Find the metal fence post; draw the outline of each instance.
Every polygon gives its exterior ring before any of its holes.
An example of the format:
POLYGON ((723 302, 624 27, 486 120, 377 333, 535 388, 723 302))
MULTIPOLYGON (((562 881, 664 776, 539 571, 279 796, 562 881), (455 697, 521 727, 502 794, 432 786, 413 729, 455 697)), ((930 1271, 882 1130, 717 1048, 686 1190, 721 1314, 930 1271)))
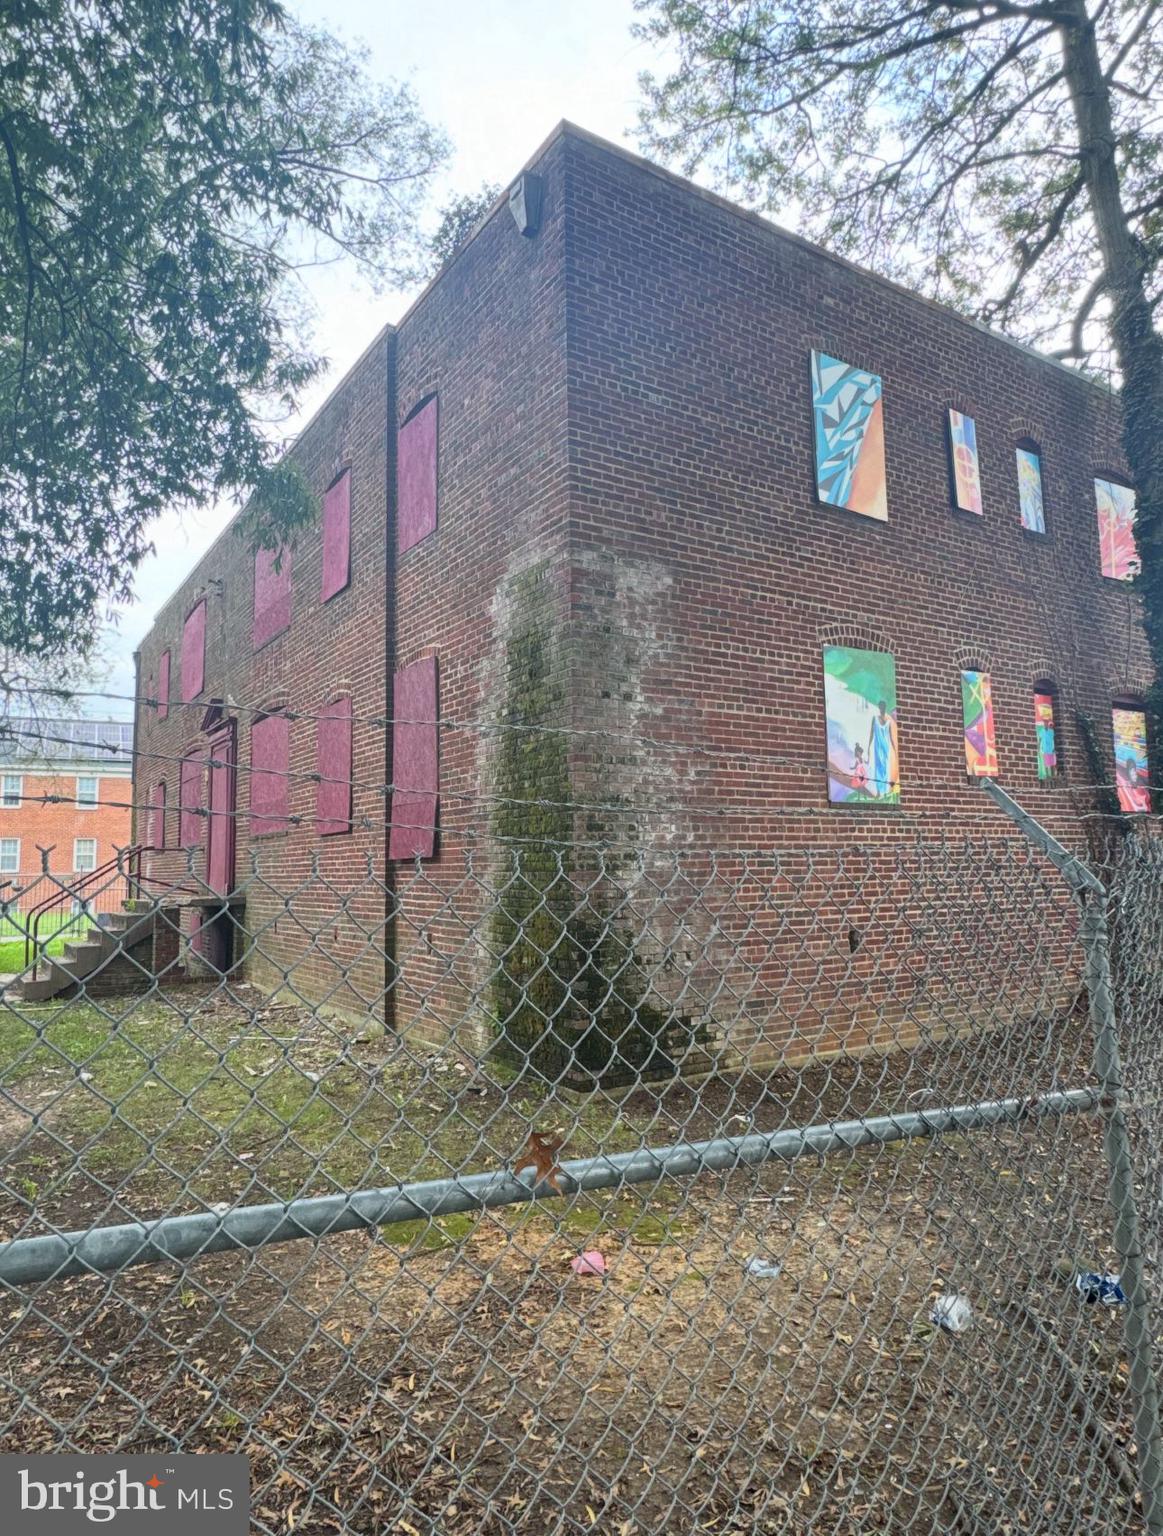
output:
POLYGON ((1121 1284, 1127 1299, 1124 1326, 1138 1455, 1137 1471, 1146 1527, 1151 1536, 1163 1536, 1163 1440, 1161 1436, 1159 1396, 1154 1370, 1150 1302, 1145 1282, 1130 1140, 1124 1105, 1125 1097, 1112 982, 1107 915, 1109 894, 1105 885, 991 780, 981 781, 990 796, 1062 872, 1071 885, 1081 909, 1080 936, 1083 947, 1090 1020, 1095 1032, 1094 1069, 1102 1090, 1100 1103, 1104 1126, 1104 1149, 1109 1171, 1109 1196, 1114 1215, 1114 1246, 1119 1259, 1121 1284))
POLYGON ((1091 893, 1082 898, 1081 936, 1085 955, 1090 1018, 1095 1031, 1095 1073, 1101 1085, 1105 1151, 1110 1173, 1110 1198, 1114 1214, 1114 1245, 1119 1258, 1122 1287, 1126 1295, 1125 1330, 1138 1452, 1138 1469, 1146 1528, 1154 1536, 1163 1533, 1163 1446, 1161 1442, 1159 1398, 1154 1368, 1150 1304, 1145 1282, 1129 1133, 1124 1106, 1124 1087, 1118 1042, 1110 962, 1107 911, 1109 897, 1105 891, 1101 897, 1091 893))

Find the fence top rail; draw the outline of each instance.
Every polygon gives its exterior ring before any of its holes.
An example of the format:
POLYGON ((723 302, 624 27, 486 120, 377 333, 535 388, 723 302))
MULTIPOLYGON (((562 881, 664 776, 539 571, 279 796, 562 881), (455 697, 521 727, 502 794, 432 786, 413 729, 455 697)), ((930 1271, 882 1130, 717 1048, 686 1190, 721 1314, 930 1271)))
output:
POLYGON ((1075 891, 1088 890, 1099 896, 1107 894, 1105 886, 1087 866, 1060 843, 994 781, 987 777, 980 781, 984 790, 1046 856, 1063 875, 1075 891))

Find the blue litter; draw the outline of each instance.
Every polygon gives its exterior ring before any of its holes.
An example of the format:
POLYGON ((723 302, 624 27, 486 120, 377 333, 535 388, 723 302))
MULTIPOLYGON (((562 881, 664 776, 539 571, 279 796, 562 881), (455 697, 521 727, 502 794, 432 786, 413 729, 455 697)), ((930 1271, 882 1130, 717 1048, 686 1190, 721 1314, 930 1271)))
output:
POLYGON ((756 1278, 773 1279, 778 1278, 782 1272, 782 1267, 779 1263, 765 1259, 759 1256, 753 1256, 747 1263, 745 1267, 748 1274, 756 1278))
POLYGON ((1079 1272, 1075 1278, 1074 1285, 1085 1303, 1090 1305, 1099 1304, 1110 1307, 1125 1304, 1127 1299, 1120 1283, 1120 1276, 1107 1271, 1100 1272, 1079 1272))
POLYGON ((945 1293, 936 1298, 929 1314, 929 1321, 944 1331, 954 1333, 966 1332, 972 1325, 973 1321, 972 1306, 967 1296, 959 1293, 945 1293))

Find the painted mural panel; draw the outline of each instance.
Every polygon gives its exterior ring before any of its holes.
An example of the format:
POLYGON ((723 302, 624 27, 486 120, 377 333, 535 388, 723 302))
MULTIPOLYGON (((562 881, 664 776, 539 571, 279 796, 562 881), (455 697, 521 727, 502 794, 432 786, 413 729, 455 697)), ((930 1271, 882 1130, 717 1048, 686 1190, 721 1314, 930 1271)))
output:
POLYGON ((960 509, 980 516, 983 512, 979 464, 974 419, 951 408, 948 413, 949 446, 954 504, 960 509))
POLYGON ((1116 707, 1112 711, 1117 792, 1120 808, 1126 814, 1146 813, 1151 810, 1145 712, 1134 708, 1116 707))
POLYGON ((825 710, 827 730, 828 796, 831 803, 891 806, 900 802, 899 751, 895 662, 891 654, 833 645, 824 649, 825 710))
POLYGON ((968 774, 973 777, 994 776, 998 771, 990 674, 975 670, 963 670, 961 676, 965 759, 968 774))
POLYGON ((1101 569, 1104 576, 1119 580, 1128 580, 1138 573, 1140 566, 1134 535, 1135 511, 1135 493, 1131 487, 1101 479, 1095 479, 1095 490, 1101 558, 1101 569))
POLYGON ((1034 709, 1038 759, 1038 778, 1044 781, 1058 776, 1058 764, 1055 733, 1054 700, 1052 694, 1035 691, 1034 696, 1034 709))
POLYGON ((1023 528, 1036 533, 1045 533, 1045 524, 1040 455, 1032 450, 1019 447, 1016 451, 1021 522, 1023 528))
POLYGON ((820 500, 886 522, 887 507, 881 377, 816 351, 812 352, 812 384, 817 494, 820 500))

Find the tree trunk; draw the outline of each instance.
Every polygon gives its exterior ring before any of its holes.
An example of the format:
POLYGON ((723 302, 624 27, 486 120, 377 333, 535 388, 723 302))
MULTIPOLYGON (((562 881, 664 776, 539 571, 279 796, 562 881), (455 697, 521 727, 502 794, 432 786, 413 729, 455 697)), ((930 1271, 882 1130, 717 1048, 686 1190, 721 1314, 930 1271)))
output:
POLYGON ((1145 266, 1140 246, 1129 225, 1121 195, 1109 84, 1104 76, 1093 25, 1083 0, 1064 0, 1066 16, 1059 29, 1065 69, 1078 132, 1082 173, 1096 230, 1111 307, 1111 330, 1122 377, 1123 443, 1137 499, 1136 540, 1143 568, 1138 584, 1143 598, 1143 616, 1155 677, 1150 703, 1159 743, 1161 710, 1160 685, 1163 680, 1163 339, 1155 331, 1145 283, 1145 266))

